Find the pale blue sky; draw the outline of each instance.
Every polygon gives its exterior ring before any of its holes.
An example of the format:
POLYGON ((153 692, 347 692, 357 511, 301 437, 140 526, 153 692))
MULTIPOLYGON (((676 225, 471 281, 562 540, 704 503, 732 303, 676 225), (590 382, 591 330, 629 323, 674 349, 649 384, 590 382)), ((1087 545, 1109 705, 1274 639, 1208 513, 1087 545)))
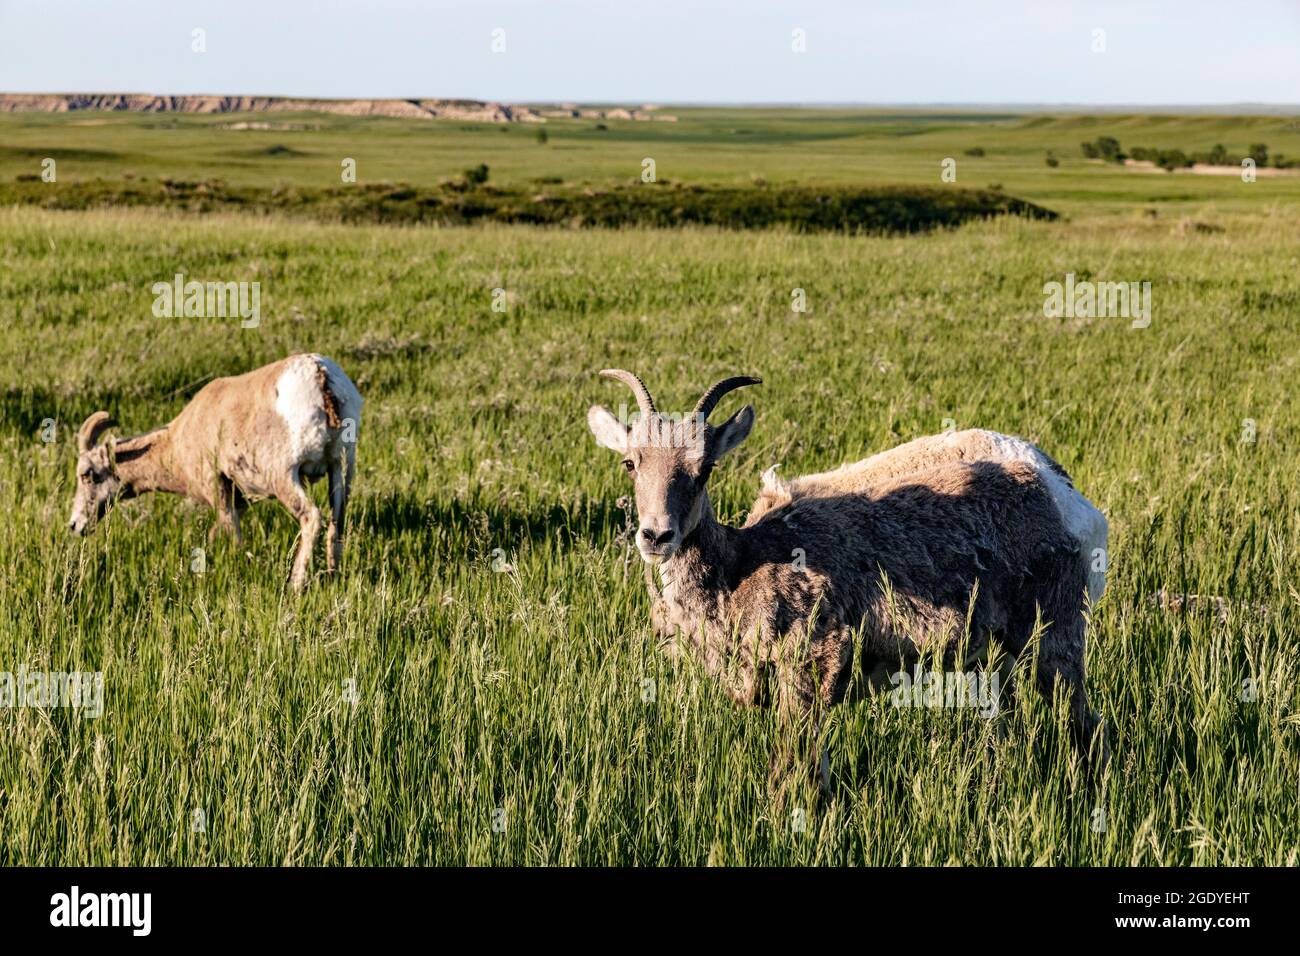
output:
POLYGON ((0 0, 0 91, 278 94, 337 97, 461 97, 509 101, 1193 104, 1234 103, 1300 103, 1300 0, 1132 0, 1125 2, 1066 0, 800 0, 782 3, 771 0, 433 0, 259 0, 0 0), (206 29, 207 53, 191 52, 191 30, 206 29), (794 29, 806 31, 806 53, 791 51, 794 29), (492 53, 492 31, 505 30, 505 53, 492 53), (1094 28, 1105 30, 1105 53, 1092 53, 1094 28))

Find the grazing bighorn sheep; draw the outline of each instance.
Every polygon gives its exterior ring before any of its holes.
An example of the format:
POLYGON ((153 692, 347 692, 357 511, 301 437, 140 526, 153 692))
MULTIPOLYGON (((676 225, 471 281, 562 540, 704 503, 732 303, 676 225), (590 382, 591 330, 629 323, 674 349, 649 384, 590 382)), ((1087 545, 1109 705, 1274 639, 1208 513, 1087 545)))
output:
POLYGON ((242 375, 216 379, 205 385, 167 426, 139 436, 97 444, 104 432, 116 424, 105 411, 95 412, 86 419, 78 433, 77 487, 69 526, 73 533, 88 534, 116 501, 156 490, 181 494, 215 508, 219 516, 210 536, 224 529, 241 543, 240 518, 250 501, 275 496, 299 522, 301 534, 290 580, 295 589, 303 589, 322 519, 305 486, 328 474, 331 514, 327 552, 328 571, 337 571, 346 508, 355 469, 355 442, 363 401, 354 384, 337 364, 319 355, 300 353, 242 375))
POLYGON ((1050 700, 1060 684, 1070 692, 1073 737, 1086 753, 1097 725, 1084 690, 1084 601, 1089 555, 1083 553, 1068 510, 1057 503, 1052 475, 1069 481, 1046 455, 950 461, 917 456, 922 468, 881 469, 874 484, 840 470, 841 483, 821 481, 815 495, 799 482, 743 528, 723 526, 714 514, 705 485, 718 460, 747 437, 755 419, 748 404, 719 426, 706 419, 726 393, 761 380, 748 377, 727 378, 706 391, 689 416, 679 421, 659 414, 648 388, 634 374, 613 368, 600 374, 626 383, 636 395, 641 417, 629 427, 600 405, 591 407, 587 421, 598 443, 620 453, 634 483, 639 522, 636 544, 646 564, 655 628, 672 651, 690 649, 739 703, 765 703, 768 676, 775 677, 775 702, 784 710, 809 710, 843 700, 851 685, 855 632, 862 635, 862 673, 940 648, 950 656, 960 648, 971 662, 994 641, 1013 657, 1024 651, 1040 620, 1045 624, 1037 658, 1036 687, 1050 700), (660 573, 662 592, 653 578, 652 564, 660 573))

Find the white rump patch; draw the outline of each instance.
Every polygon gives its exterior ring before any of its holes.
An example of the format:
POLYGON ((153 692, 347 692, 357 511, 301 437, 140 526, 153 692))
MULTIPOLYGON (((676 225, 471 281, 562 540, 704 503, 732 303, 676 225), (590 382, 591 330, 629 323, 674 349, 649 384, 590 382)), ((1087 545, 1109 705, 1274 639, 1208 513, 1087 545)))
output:
POLYGON ((318 477, 324 474, 330 463, 345 454, 340 439, 342 428, 332 429, 328 424, 325 401, 318 379, 319 369, 324 370, 328 387, 335 398, 335 405, 339 420, 351 419, 359 429, 362 400, 358 391, 340 367, 328 359, 315 355, 300 355, 289 360, 276 382, 275 410, 285 422, 291 459, 307 477, 318 477))
POLYGON ((1095 551, 1103 551, 1103 567, 1108 541, 1108 524, 1104 515, 1075 489, 1064 476, 1054 469, 1049 459, 1034 445, 1022 439, 982 430, 981 434, 988 440, 993 450, 993 461, 1020 461, 1030 464, 1043 482, 1069 534, 1079 542, 1082 557, 1088 568, 1087 580, 1090 600, 1094 605, 1100 598, 1105 588, 1105 571, 1093 571, 1095 551))

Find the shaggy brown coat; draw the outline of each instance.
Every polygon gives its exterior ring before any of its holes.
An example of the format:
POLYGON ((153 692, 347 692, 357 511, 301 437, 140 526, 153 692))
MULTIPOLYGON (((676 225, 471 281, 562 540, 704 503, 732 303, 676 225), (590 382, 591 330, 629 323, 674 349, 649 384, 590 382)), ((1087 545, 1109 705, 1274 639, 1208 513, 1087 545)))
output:
POLYGON ((772 502, 742 528, 723 526, 714 515, 705 485, 716 461, 747 436, 754 417, 749 405, 718 427, 703 421, 713 406, 680 422, 661 417, 636 376, 611 370, 637 390, 643 417, 629 428, 600 406, 591 409, 588 422, 600 443, 623 453, 634 482, 641 525, 637 543, 648 564, 658 565, 663 590, 647 575, 654 625, 671 652, 689 651, 740 704, 774 703, 786 710, 805 710, 842 701, 851 686, 865 691, 868 675, 879 663, 897 669, 937 646, 949 660, 972 660, 993 640, 1012 656, 1023 652, 1040 618, 1045 625, 1037 659, 1037 687, 1050 700, 1060 688, 1068 689, 1075 740, 1086 750, 1096 726, 1084 689, 1085 560, 1036 468, 1022 461, 943 461, 876 471, 869 482, 841 468, 841 486, 772 502), (861 634, 862 672, 852 672, 854 635, 861 634))

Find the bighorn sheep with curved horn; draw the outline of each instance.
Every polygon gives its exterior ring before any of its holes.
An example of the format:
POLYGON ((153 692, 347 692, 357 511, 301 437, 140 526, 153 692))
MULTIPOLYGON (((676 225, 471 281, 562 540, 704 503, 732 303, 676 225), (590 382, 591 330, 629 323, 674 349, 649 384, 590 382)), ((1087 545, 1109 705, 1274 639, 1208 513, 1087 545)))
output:
POLYGON ((963 648, 969 661, 984 651, 990 638, 1013 656, 1023 652, 1040 620, 1044 626, 1037 659, 1036 686, 1050 700, 1061 686, 1069 692, 1074 739, 1086 753, 1099 722, 1088 708, 1084 682, 1085 591, 1090 558, 1065 509, 1054 498, 1056 481, 1078 500, 1070 505, 1100 515, 1078 494, 1058 465, 1026 443, 1038 457, 989 452, 992 458, 965 458, 979 442, 957 443, 948 461, 937 447, 919 455, 921 470, 908 471, 897 456, 874 474, 860 462, 855 479, 840 472, 839 483, 773 488, 765 512, 740 529, 722 525, 715 516, 705 484, 717 462, 749 435, 755 412, 748 404, 718 426, 706 421, 720 400, 735 388, 761 383, 753 377, 729 377, 706 390, 691 415, 679 421, 660 414, 649 391, 636 375, 610 368, 600 374, 627 383, 637 398, 641 416, 629 427, 600 405, 590 408, 587 422, 598 443, 619 453, 633 480, 639 521, 636 545, 646 565, 656 629, 674 651, 685 646, 739 703, 763 703, 770 672, 778 706, 799 711, 837 702, 865 680, 851 681, 855 633, 862 638, 862 672, 916 658, 937 646, 950 655, 963 648), (651 567, 656 565, 664 586, 657 587, 651 567))
POLYGON ((301 535, 290 579, 296 590, 306 585, 314 543, 321 527, 321 516, 305 486, 328 475, 331 510, 327 554, 328 571, 335 572, 340 556, 344 516, 355 469, 355 447, 363 400, 353 383, 337 364, 317 354, 294 355, 240 376, 215 379, 203 387, 168 426, 135 437, 98 444, 104 432, 116 424, 104 410, 87 417, 78 434, 77 487, 70 520, 71 532, 86 535, 117 501, 155 490, 180 494, 217 509, 218 521, 211 531, 227 530, 240 542, 240 517, 250 501, 275 496, 300 523, 301 535))

